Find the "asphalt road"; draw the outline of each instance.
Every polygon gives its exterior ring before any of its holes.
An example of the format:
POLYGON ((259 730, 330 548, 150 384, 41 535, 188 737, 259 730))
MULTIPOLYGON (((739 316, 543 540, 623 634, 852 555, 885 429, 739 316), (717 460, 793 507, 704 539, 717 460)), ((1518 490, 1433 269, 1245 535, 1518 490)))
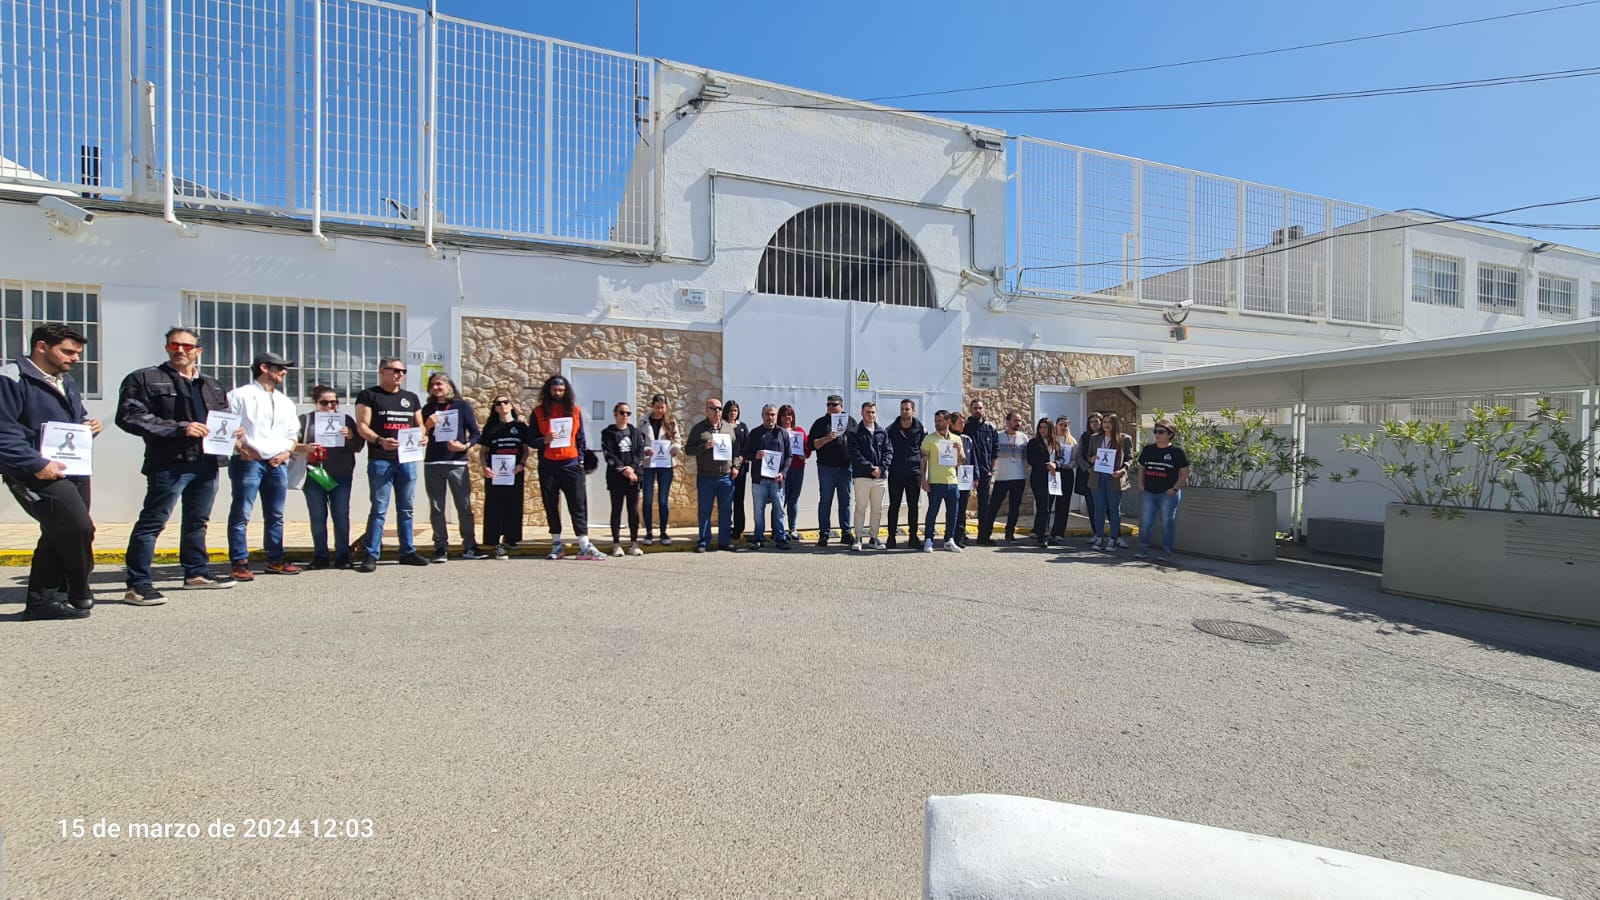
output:
MULTIPOLYGON (((922 802, 928 794, 1010 793, 1112 808, 1291 838, 1571 898, 1600 896, 1600 632, 1382 596, 1374 577, 1291 563, 1255 568, 1195 562, 1182 571, 1111 561, 1098 554, 974 548, 963 554, 666 554, 600 562, 518 560, 265 578, 227 592, 176 592, 163 608, 102 604, 86 622, 19 622, 21 590, 0 592, 0 808, 7 896, 914 896, 920 888, 922 802), (1191 626, 1210 617, 1277 628, 1290 640, 1272 647, 1219 639, 1191 626), (283 836, 244 838, 250 819, 285 820, 283 836), (130 822, 159 833, 196 826, 200 837, 129 837, 130 822), (121 826, 119 837, 93 836, 100 821, 121 826)), ((102 567, 108 597, 119 579, 102 567)))

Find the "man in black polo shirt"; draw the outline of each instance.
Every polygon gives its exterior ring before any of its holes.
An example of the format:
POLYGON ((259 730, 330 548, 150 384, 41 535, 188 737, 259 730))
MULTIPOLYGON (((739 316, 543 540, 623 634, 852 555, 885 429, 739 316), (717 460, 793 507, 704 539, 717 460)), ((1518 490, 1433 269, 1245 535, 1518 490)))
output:
POLYGON ((843 396, 836 394, 827 397, 827 413, 815 420, 808 434, 815 452, 819 489, 819 538, 815 546, 824 547, 829 545, 831 516, 836 497, 843 543, 854 542, 851 527, 852 493, 853 482, 850 463, 843 438, 846 432, 856 424, 853 416, 846 421, 846 428, 835 431, 832 417, 844 413, 843 396))
MULTIPOLYGON (((425 567, 430 562, 416 552, 413 529, 413 505, 418 466, 416 462, 400 463, 398 434, 403 428, 422 428, 421 403, 417 395, 402 387, 407 368, 399 358, 385 358, 380 363, 379 384, 358 394, 355 419, 358 431, 369 447, 368 476, 371 505, 365 541, 366 556, 355 570, 365 573, 374 572, 379 558, 392 485, 398 517, 400 563, 425 567)), ((420 440, 426 442, 425 433, 420 440)))

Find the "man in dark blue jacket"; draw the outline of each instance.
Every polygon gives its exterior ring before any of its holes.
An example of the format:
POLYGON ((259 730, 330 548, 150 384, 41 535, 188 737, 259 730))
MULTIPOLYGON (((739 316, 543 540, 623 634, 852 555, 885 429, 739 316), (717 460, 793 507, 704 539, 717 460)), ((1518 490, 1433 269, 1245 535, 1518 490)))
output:
MULTIPOLYGON (((971 415, 967 418, 962 433, 973 440, 972 454, 970 458, 974 469, 974 488, 980 520, 989 507, 994 465, 998 453, 999 435, 996 427, 985 419, 986 406, 982 400, 973 400, 970 405, 971 415)), ((964 504, 960 510, 960 520, 965 522, 966 510, 964 504)), ((980 543, 993 544, 992 539, 980 539, 980 543)))
POLYGON ((767 403, 762 409, 762 424, 750 432, 740 453, 748 464, 753 486, 754 502, 754 530, 749 541, 751 548, 762 548, 766 508, 770 504, 772 511, 772 533, 777 549, 788 550, 790 546, 788 536, 790 525, 786 519, 784 487, 791 459, 790 441, 786 431, 777 425, 777 407, 767 403), (769 477, 763 472, 769 468, 776 473, 769 477), (772 464, 767 463, 768 457, 778 461, 772 464))
POLYGON ((125 559, 127 589, 123 601, 133 605, 160 605, 164 596, 153 586, 151 568, 156 542, 181 497, 180 552, 185 588, 229 588, 234 582, 217 578, 210 570, 206 531, 218 486, 218 468, 228 458, 204 453, 208 412, 229 410, 227 391, 217 380, 199 372, 198 365, 203 351, 196 333, 178 325, 167 330, 164 341, 168 362, 132 372, 122 381, 115 421, 119 428, 144 440, 144 462, 141 470, 147 479, 147 490, 139 517, 130 534, 125 559))
POLYGON ((909 546, 915 549, 921 546, 918 540, 918 510, 921 493, 921 445, 926 436, 925 428, 916 417, 915 401, 904 399, 899 404, 900 414, 886 429, 894 453, 894 461, 889 473, 888 485, 889 497, 888 549, 895 549, 900 505, 903 497, 908 507, 909 546))
POLYGON ((93 567, 93 523, 89 515, 90 476, 68 475, 66 462, 44 457, 40 440, 49 422, 87 425, 92 435, 99 435, 102 423, 86 416, 80 389, 70 374, 86 344, 86 338, 65 324, 51 323, 37 326, 30 337, 30 356, 0 367, 0 474, 25 511, 40 523, 41 533, 29 574, 24 619, 71 619, 88 617, 94 601, 88 580, 93 567))
POLYGON ((887 478, 894 461, 894 450, 887 433, 877 422, 876 404, 870 401, 862 404, 860 423, 845 434, 854 489, 854 539, 851 545, 851 551, 862 551, 864 539, 871 549, 881 550, 886 548, 878 536, 882 515, 883 501, 887 492, 887 478), (867 519, 870 506, 870 532, 863 532, 863 526, 867 519))

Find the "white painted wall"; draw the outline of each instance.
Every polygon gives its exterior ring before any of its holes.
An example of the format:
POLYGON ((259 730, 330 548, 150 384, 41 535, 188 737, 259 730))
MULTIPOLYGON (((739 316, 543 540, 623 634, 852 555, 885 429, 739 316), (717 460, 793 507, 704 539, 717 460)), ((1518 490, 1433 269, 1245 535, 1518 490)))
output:
POLYGON ((1538 313, 1538 274, 1543 273, 1577 280, 1574 319, 1596 314, 1592 302, 1596 284, 1600 282, 1600 254, 1558 247, 1536 254, 1529 252, 1539 241, 1478 228, 1459 226, 1424 226, 1408 229, 1403 291, 1407 299, 1404 338, 1424 338, 1490 331, 1511 327, 1561 321, 1538 313), (1461 276, 1462 308, 1412 302, 1412 254, 1417 252, 1433 253, 1462 259, 1461 276), (1477 270, 1479 262, 1519 269, 1523 274, 1523 307, 1521 315, 1481 311, 1478 306, 1477 270))

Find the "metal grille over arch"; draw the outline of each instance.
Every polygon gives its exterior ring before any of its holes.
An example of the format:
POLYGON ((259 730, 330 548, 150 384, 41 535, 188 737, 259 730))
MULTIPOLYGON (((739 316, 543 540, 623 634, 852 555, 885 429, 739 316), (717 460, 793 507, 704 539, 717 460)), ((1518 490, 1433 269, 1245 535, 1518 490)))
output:
POLYGON ((789 219, 771 238, 760 262, 756 290, 761 293, 856 301, 933 309, 936 305, 932 276, 920 251, 898 225, 878 212, 855 204, 827 203, 808 208, 789 219))

